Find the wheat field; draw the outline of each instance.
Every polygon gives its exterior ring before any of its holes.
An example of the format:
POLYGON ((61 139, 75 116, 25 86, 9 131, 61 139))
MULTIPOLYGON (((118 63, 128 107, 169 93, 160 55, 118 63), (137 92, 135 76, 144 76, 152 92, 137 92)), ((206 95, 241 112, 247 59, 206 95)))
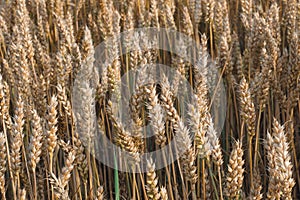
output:
MULTIPOLYGON (((105 0, 1 0, 0 7, 0 184, 1 199, 60 200, 107 199, 157 200, 248 199, 258 200, 263 199, 278 200, 300 199, 300 100, 300 0, 105 0), (123 48, 121 42, 116 39, 121 33, 128 32, 122 43, 135 42, 135 29, 150 30, 170 30, 191 39, 192 43, 177 39, 171 40, 168 35, 159 43, 168 49, 179 48, 184 55, 189 55, 199 63, 188 62, 182 55, 157 48, 150 47, 151 39, 142 37, 133 50, 123 48), (171 80, 162 76, 162 82, 145 82, 152 72, 142 70, 147 65, 163 64, 177 73, 171 80), (195 102, 181 107, 186 100, 180 97, 182 79, 191 87, 195 102), (162 153, 162 160, 150 156, 139 166, 142 156, 169 147, 172 142, 176 144, 174 149, 168 153, 162 153), (123 98, 122 89, 126 88, 131 91, 127 101, 129 112, 124 112, 114 102, 123 98), (102 55, 101 59, 112 59, 107 67, 99 69, 97 52, 102 55), (224 93, 210 87, 213 81, 223 85, 224 93), (120 156, 106 144, 125 152, 129 159, 120 156), (124 122, 117 113, 130 117, 130 125, 124 122), (104 144, 97 141, 98 135, 110 142, 104 144), (135 79, 127 74, 132 71, 139 74, 135 79), (210 73, 218 73, 218 79, 214 81, 210 73), (112 160, 111 166, 105 163, 105 159, 112 160), (147 132, 152 133, 151 137, 145 137, 147 132)), ((158 72, 164 67, 157 67, 158 72)))

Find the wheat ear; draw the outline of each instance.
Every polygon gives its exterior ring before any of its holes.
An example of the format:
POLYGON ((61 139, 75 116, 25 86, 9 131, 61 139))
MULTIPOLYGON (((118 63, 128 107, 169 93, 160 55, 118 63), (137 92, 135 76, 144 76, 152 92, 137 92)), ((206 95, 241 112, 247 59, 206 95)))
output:
POLYGON ((146 184, 147 194, 148 198, 152 200, 159 200, 161 196, 159 191, 158 182, 158 178, 155 172, 155 165, 152 160, 152 159, 148 160, 147 161, 147 170, 148 168, 147 177, 147 182, 146 180, 147 186, 146 184))
POLYGON ((47 140, 47 147, 49 155, 49 161, 50 159, 49 168, 50 172, 52 172, 53 158, 53 153, 55 148, 57 144, 57 136, 56 134, 58 129, 57 126, 57 106, 58 104, 56 96, 52 96, 50 101, 50 105, 48 107, 48 121, 47 140))
POLYGON ((226 180, 226 184, 224 192, 226 196, 232 199, 238 199, 238 198, 240 194, 240 190, 242 186, 244 177, 243 172, 244 174, 244 168, 243 151, 241 147, 241 142, 237 141, 235 144, 234 148, 231 153, 229 162, 228 166, 228 170, 226 180))

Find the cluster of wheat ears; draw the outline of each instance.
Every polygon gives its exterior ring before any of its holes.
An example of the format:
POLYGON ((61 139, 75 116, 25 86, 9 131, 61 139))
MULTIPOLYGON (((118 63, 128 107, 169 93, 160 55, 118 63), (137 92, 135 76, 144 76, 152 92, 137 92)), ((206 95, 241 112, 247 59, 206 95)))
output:
MULTIPOLYGON (((0 187, 1 199, 65 199, 135 199, 174 200, 185 199, 300 199, 300 103, 299 98, 300 84, 300 0, 101 0, 1 0, 0 23, 0 187), (174 53, 158 49, 145 48, 141 43, 138 50, 121 52, 120 43, 110 43, 110 49, 104 52, 104 58, 119 54, 107 68, 100 70, 95 67, 95 47, 110 38, 123 32, 148 27, 177 31, 193 39, 195 46, 201 50, 195 57, 202 59, 199 66, 195 66, 174 53), (119 90, 121 77, 130 70, 137 70, 141 65, 162 63, 176 70, 191 86, 197 103, 186 105, 187 116, 183 114, 177 94, 179 81, 178 77, 171 82, 165 76, 162 83, 143 84, 148 72, 140 71, 138 79, 129 81, 134 90, 129 100, 131 122, 129 128, 116 115, 112 98, 119 90), (102 134, 116 146, 127 152, 132 158, 126 164, 128 171, 105 165, 91 153, 99 149, 104 152, 102 156, 116 156, 110 151, 105 155, 105 146, 95 147, 97 134, 102 134), (137 169, 140 155, 166 147, 174 139, 177 145, 173 155, 163 155, 166 159, 182 150, 180 158, 157 170, 157 159, 149 157, 144 165, 147 170, 133 173, 130 169, 137 169), (206 69, 212 68, 219 73, 225 89, 224 95, 210 90, 211 77, 206 69), (226 100, 224 127, 219 131, 215 126, 220 116, 212 113, 226 100), (145 138, 145 124, 151 128, 152 138, 145 138)), ((179 47, 184 53, 193 51, 189 44, 183 44, 179 47)), ((172 46, 172 41, 164 40, 165 46, 172 46)), ((125 38, 124 42, 135 36, 130 34, 125 38)), ((122 162, 121 158, 115 157, 116 162, 122 162)))

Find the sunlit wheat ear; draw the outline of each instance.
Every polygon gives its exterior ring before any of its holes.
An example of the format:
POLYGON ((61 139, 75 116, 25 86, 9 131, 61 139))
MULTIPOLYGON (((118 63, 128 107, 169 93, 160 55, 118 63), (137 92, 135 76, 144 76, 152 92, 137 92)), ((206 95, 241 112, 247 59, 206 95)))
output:
POLYGON ((177 146, 178 152, 180 152, 183 154, 180 158, 181 163, 183 172, 187 180, 194 184, 196 183, 198 178, 197 173, 196 174, 197 169, 195 165, 196 156, 194 150, 192 146, 192 142, 191 137, 189 131, 184 125, 182 121, 183 120, 179 120, 178 125, 179 126, 175 128, 176 138, 175 138, 177 146))
POLYGON ((268 163, 269 179, 267 195, 268 200, 269 199, 280 199, 280 194, 279 189, 280 187, 278 179, 276 176, 276 162, 275 164, 276 151, 274 146, 274 142, 273 138, 269 132, 267 132, 267 136, 265 146, 265 148, 267 152, 268 163))
POLYGON ((72 109, 71 105, 70 100, 69 101, 66 93, 66 88, 62 87, 59 83, 57 86, 58 95, 57 93, 57 99, 60 104, 61 104, 64 110, 64 111, 68 117, 71 117, 72 115, 72 109))
POLYGON ((2 126, 6 128, 7 132, 10 132, 12 129, 12 120, 9 112, 10 102, 10 90, 9 86, 6 81, 4 81, 2 76, 0 73, 0 118, 2 126))
POLYGON ((40 84, 34 84, 33 89, 34 102, 35 102, 38 114, 40 115, 38 116, 44 117, 46 113, 47 107, 47 89, 46 80, 44 76, 43 75, 39 75, 41 76, 37 77, 38 80, 36 81, 40 84))
POLYGON ((292 191, 295 184, 295 182, 293 178, 293 166, 291 160, 291 156, 289 152, 289 145, 287 141, 286 135, 284 132, 284 128, 274 117, 273 126, 273 137, 275 152, 275 168, 276 166, 275 176, 278 177, 281 188, 280 189, 282 193, 282 197, 285 199, 292 199, 292 191))
POLYGON ((21 98, 20 96, 16 105, 15 112, 13 128, 13 132, 11 142, 10 149, 11 167, 12 172, 15 177, 19 174, 21 166, 21 149, 23 142, 23 134, 24 118, 23 103, 21 98))
POLYGON ((14 87, 15 82, 15 78, 13 72, 13 68, 12 70, 7 60, 5 59, 3 59, 3 76, 7 77, 6 80, 7 80, 9 85, 12 87, 14 87))
POLYGON ((62 185, 62 184, 61 180, 56 177, 55 174, 51 173, 49 178, 50 182, 54 189, 54 195, 57 199, 66 200, 70 200, 70 198, 69 198, 67 190, 65 190, 65 189, 62 185))
POLYGON ((65 165, 62 169, 62 171, 59 177, 59 179, 63 188, 65 188, 69 182, 71 175, 71 173, 74 167, 74 163, 73 163, 75 159, 75 151, 71 150, 72 151, 68 152, 68 156, 65 162, 65 165))
POLYGON ((291 2, 287 4, 285 16, 283 17, 287 18, 285 20, 287 32, 287 40, 290 45, 292 42, 292 36, 296 29, 295 25, 296 25, 297 7, 297 1, 291 1, 291 2))
POLYGON ((163 82, 161 96, 162 105, 165 110, 167 115, 167 119, 174 123, 174 127, 178 126, 179 116, 177 111, 173 105, 173 99, 172 101, 173 94, 170 89, 170 86, 167 77, 164 76, 163 79, 164 80, 163 82))
MULTIPOLYGON (((264 42, 264 46, 262 50, 261 55, 260 61, 262 68, 261 73, 257 76, 259 80, 257 82, 257 90, 258 88, 257 94, 256 94, 258 98, 259 104, 262 108, 264 108, 268 102, 269 96, 270 82, 271 78, 272 80, 271 75, 272 70, 271 65, 272 67, 270 59, 272 59, 271 55, 268 55, 266 44, 264 42)), ((268 31, 269 37, 272 37, 269 29, 268 31)))
POLYGON ((1 35, 2 35, 4 40, 8 41, 8 35, 9 37, 8 29, 8 25, 10 24, 7 24, 3 16, 0 16, 0 23, 1 35))
POLYGON ((158 97, 156 94, 156 87, 152 86, 148 87, 145 88, 146 93, 148 96, 149 104, 147 104, 147 108, 149 109, 149 116, 154 133, 155 137, 155 143, 161 147, 165 146, 166 141, 167 139, 165 133, 165 123, 164 119, 163 110, 162 106, 160 105, 158 101, 158 97))
POLYGON ((192 37, 193 33, 193 29, 192 18, 191 20, 192 15, 190 15, 190 14, 187 7, 183 6, 182 11, 182 27, 181 31, 186 35, 190 37, 192 37))
POLYGON ((121 148, 125 149, 130 155, 131 156, 130 159, 134 159, 131 161, 136 162, 138 162, 140 159, 139 150, 135 143, 134 139, 131 137, 129 133, 125 131, 123 126, 121 124, 114 126, 117 127, 118 131, 116 134, 117 134, 114 138, 115 142, 121 146, 121 148))
POLYGON ((109 117, 112 121, 114 133, 114 137, 113 139, 115 143, 119 145, 122 149, 126 150, 129 154, 129 159, 131 163, 135 163, 140 161, 140 156, 139 149, 135 144, 134 139, 132 138, 130 133, 126 131, 122 123, 118 121, 112 112, 112 102, 109 102, 107 108, 107 112, 108 110, 109 117))
POLYGON ((40 117, 38 115, 36 110, 33 110, 32 129, 32 134, 30 138, 30 142, 29 147, 30 150, 29 155, 31 170, 34 171, 35 171, 37 163, 39 162, 41 153, 42 153, 42 146, 43 132, 42 128, 41 121, 40 117))
POLYGON ((88 177, 88 168, 87 159, 84 151, 84 147, 77 132, 75 132, 73 139, 74 146, 76 151, 76 155, 75 162, 76 164, 80 175, 83 180, 83 182, 86 182, 88 177))
POLYGON ((99 80, 98 74, 95 70, 94 63, 95 60, 94 55, 94 49, 90 31, 86 26, 85 29, 83 43, 86 45, 83 45, 85 55, 82 55, 83 61, 79 71, 77 74, 77 78, 74 82, 72 107, 75 112, 77 133, 84 133, 81 138, 90 150, 93 151, 93 140, 95 136, 95 127, 96 123, 95 116, 95 103, 94 99, 95 95, 95 88, 97 87, 99 80))
POLYGON ((17 7, 18 11, 16 12, 14 30, 15 33, 13 34, 15 38, 14 43, 14 54, 16 63, 12 63, 14 66, 15 72, 18 74, 17 79, 17 84, 19 91, 23 94, 23 98, 26 99, 29 97, 30 91, 30 81, 32 80, 30 67, 33 67, 33 60, 34 54, 32 41, 32 37, 30 31, 30 20, 28 11, 26 8, 26 2, 23 0, 18 2, 18 6, 17 7))
POLYGON ((218 167, 221 167, 223 163, 223 159, 221 146, 220 145, 220 141, 217 135, 217 132, 215 131, 214 124, 211 117, 210 116, 209 123, 209 124, 207 132, 208 142, 209 142, 212 149, 211 148, 211 153, 213 161, 218 167))
POLYGON ((220 42, 220 38, 223 31, 223 25, 222 27, 224 17, 223 14, 222 10, 224 10, 223 4, 222 1, 220 1, 216 3, 215 8, 215 16, 213 25, 215 37, 216 44, 217 42, 218 46, 220 42))
POLYGON ((205 0, 203 3, 204 9, 203 7, 204 14, 203 12, 204 18, 204 20, 207 22, 213 22, 214 17, 214 13, 215 1, 213 0, 205 0))
POLYGON ((6 140, 5 136, 2 131, 1 133, 0 131, 0 189, 2 196, 3 199, 7 199, 5 197, 6 188, 5 190, 5 179, 6 167, 7 157, 6 140))
MULTIPOLYGON (((56 96, 52 96, 50 100, 50 103, 48 107, 48 117, 47 115, 48 121, 47 120, 48 124, 46 139, 47 137, 47 147, 50 158, 50 160, 53 156, 53 153, 55 148, 57 144, 57 129, 58 131, 57 124, 57 106, 58 104, 56 96)), ((50 162, 52 162, 51 160, 50 162)), ((50 167, 51 169, 51 166, 50 167)))
POLYGON ((241 81, 239 91, 240 91, 240 95, 241 113, 242 119, 246 122, 247 126, 248 133, 252 138, 255 134, 256 118, 255 109, 253 101, 251 97, 250 88, 249 90, 249 85, 244 77, 241 81))
POLYGON ((208 138, 206 134, 207 130, 209 124, 207 119, 208 115, 207 113, 201 113, 198 106, 196 105, 197 106, 190 104, 188 106, 188 115, 189 117, 188 122, 190 129, 193 134, 195 134, 194 143, 197 150, 197 154, 203 158, 207 158, 210 156, 211 152, 211 145, 208 140, 208 138))
POLYGON ((146 184, 147 194, 148 198, 152 200, 159 200, 161 197, 161 195, 159 191, 158 182, 158 178, 155 172, 155 165, 152 160, 153 159, 151 159, 147 161, 147 171, 148 169, 147 176, 147 182, 146 180, 147 186, 146 184))
POLYGON ((157 143, 160 147, 164 147, 166 143, 167 139, 165 133, 165 123, 163 117, 163 110, 161 106, 161 105, 158 104, 154 106, 152 111, 149 114, 151 120, 151 124, 153 128, 154 133, 156 138, 155 139, 156 145, 157 143))
POLYGON ((224 192, 227 197, 234 199, 239 197, 241 188, 242 188, 244 176, 244 168, 243 151, 241 147, 242 143, 238 141, 236 142, 235 143, 234 148, 231 153, 229 162, 228 166, 228 170, 226 180, 226 184, 224 192))

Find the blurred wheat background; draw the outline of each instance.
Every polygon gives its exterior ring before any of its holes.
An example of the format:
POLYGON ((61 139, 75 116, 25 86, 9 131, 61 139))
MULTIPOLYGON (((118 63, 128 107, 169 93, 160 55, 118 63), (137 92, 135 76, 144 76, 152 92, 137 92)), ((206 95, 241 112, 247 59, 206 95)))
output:
MULTIPOLYGON (((127 0, 121 1, 99 0, 1 0, 0 27, 0 185, 1 199, 32 199, 37 200, 72 199, 76 200, 87 199, 152 199, 156 200, 203 199, 300 199, 300 103, 299 99, 300 51, 300 0, 127 0), (204 61, 201 68, 193 66, 177 55, 156 49, 141 49, 125 53, 119 57, 105 70, 98 73, 93 66, 95 47, 104 41, 123 32, 144 27, 166 28, 178 31, 195 40, 195 44, 200 50, 198 58, 211 58, 222 78, 226 89, 226 120, 220 136, 215 129, 216 116, 210 115, 212 98, 208 94, 209 75, 202 69, 211 65, 204 61), (131 117, 134 123, 130 133, 112 112, 111 96, 117 89, 122 75, 147 63, 162 63, 178 71, 192 85, 198 105, 188 105, 188 119, 183 119, 176 97, 176 81, 171 83, 143 85, 141 81, 133 82, 135 90, 130 100, 131 117), (116 145, 133 155, 132 163, 137 162, 142 153, 156 150, 168 145, 175 135, 179 136, 178 147, 187 149, 179 160, 159 170, 155 170, 155 160, 149 159, 147 163, 148 173, 127 173, 105 166, 87 151, 95 137, 94 124, 116 145), (150 125, 154 134, 153 140, 143 139, 145 123, 150 125), (72 111, 80 95, 86 103, 75 106, 84 111, 79 114, 72 111), (84 142, 79 135, 79 130, 85 132, 84 142), (167 115, 166 119, 162 117, 163 113, 167 115), (75 99, 72 90, 77 94, 75 99)), ((120 44, 113 44, 113 52, 106 52, 108 58, 111 53, 118 54, 120 44)), ((182 46, 183 51, 190 51, 189 46, 182 46)), ((217 101, 225 101, 216 96, 217 101)))

